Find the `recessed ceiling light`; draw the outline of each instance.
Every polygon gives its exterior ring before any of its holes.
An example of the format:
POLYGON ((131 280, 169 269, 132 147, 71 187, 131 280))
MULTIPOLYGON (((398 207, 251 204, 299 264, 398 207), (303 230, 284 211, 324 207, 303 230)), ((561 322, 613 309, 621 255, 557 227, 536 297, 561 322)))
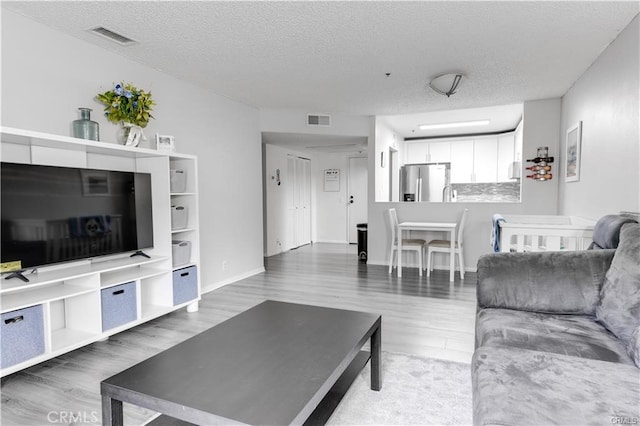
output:
POLYGON ((481 120, 461 122, 444 123, 432 124, 428 124, 418 125, 419 129, 424 130, 438 129, 451 128, 463 127, 478 126, 486 125, 490 124, 490 120, 486 119, 487 120, 481 120))

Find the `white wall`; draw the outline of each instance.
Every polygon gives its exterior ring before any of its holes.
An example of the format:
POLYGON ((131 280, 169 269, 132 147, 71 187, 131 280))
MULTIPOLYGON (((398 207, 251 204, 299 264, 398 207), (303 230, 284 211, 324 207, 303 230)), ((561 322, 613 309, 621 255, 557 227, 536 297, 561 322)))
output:
MULTIPOLYGON (((390 237, 386 212, 389 208, 396 207, 400 221, 455 221, 464 208, 470 209, 464 234, 465 244, 465 269, 475 270, 478 258, 482 255, 491 252, 490 243, 491 220, 494 213, 511 214, 557 214, 557 180, 542 182, 538 181, 526 180, 522 183, 522 203, 403 203, 375 202, 370 197, 368 225, 368 264, 387 264, 390 237)), ((523 106, 523 151, 525 158, 534 157, 538 146, 548 146, 552 155, 557 152, 560 121, 560 98, 525 102, 523 106)), ((448 268, 447 258, 443 255, 435 259, 436 268, 448 268)), ((371 187, 369 193, 372 194, 375 177, 370 175, 369 182, 371 187)), ((427 238, 442 238, 441 234, 429 233, 427 238)), ((371 171, 375 167, 370 158, 369 165, 371 171)), ((374 149, 370 142, 369 151, 374 149)))
POLYGON ((376 118, 375 123, 375 145, 374 168, 375 178, 374 182, 375 188, 375 200, 382 201, 389 201, 390 190, 389 179, 389 169, 390 165, 389 156, 389 148, 391 147, 398 150, 398 160, 402 159, 403 138, 400 136, 384 122, 376 118), (381 154, 384 154, 385 163, 385 167, 381 167, 381 154))
POLYGON ((640 89, 639 82, 640 69, 639 64, 639 17, 637 16, 606 49, 562 98, 561 153, 564 160, 566 130, 582 120, 582 150, 579 182, 564 183, 564 166, 562 170, 559 205, 561 214, 597 217, 625 210, 640 212, 639 93, 640 89))
POLYGON ((272 109, 260 109, 260 130, 264 132, 277 132, 309 134, 349 136, 360 136, 369 137, 370 123, 374 118, 368 116, 331 114, 331 126, 310 126, 306 125, 307 113, 319 113, 316 111, 282 110, 272 109))
POLYGON ((526 162, 527 159, 534 159, 537 155, 537 147, 548 146, 548 155, 554 157, 555 162, 551 164, 553 179, 549 181, 539 181, 531 179, 523 179, 521 187, 521 200, 526 209, 521 214, 558 214, 557 202, 559 182, 561 177, 559 172, 561 160, 559 131, 560 127, 561 105, 560 99, 551 99, 530 101, 523 103, 523 126, 522 175, 526 176, 528 171, 524 168, 535 164, 526 162))
POLYGON ((151 91, 157 104, 153 112, 154 118, 144 132, 151 138, 156 132, 175 136, 177 151, 197 155, 199 159, 201 271, 203 287, 210 288, 262 270, 263 266, 262 222, 261 149, 258 110, 244 104, 227 99, 110 52, 54 30, 16 14, 2 10, 2 125, 63 135, 71 135, 71 122, 78 118, 77 107, 90 107, 94 109, 92 119, 99 122, 101 141, 114 142, 117 126, 106 121, 102 114, 102 106, 92 99, 97 93, 109 89, 113 83, 122 80, 151 91), (222 261, 227 261, 226 271, 222 270, 222 261))

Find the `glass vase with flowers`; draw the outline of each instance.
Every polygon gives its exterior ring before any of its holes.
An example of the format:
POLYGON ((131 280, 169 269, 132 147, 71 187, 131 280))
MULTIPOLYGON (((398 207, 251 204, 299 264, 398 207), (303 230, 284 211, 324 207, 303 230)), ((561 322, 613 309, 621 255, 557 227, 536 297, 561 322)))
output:
POLYGON ((121 126, 118 133, 118 140, 125 145, 133 146, 137 146, 142 138, 144 137, 142 129, 148 125, 150 119, 154 118, 150 113, 155 102, 152 99, 151 93, 137 88, 129 83, 120 82, 114 85, 113 89, 96 95, 96 99, 105 105, 104 111, 105 115, 108 120, 121 126))

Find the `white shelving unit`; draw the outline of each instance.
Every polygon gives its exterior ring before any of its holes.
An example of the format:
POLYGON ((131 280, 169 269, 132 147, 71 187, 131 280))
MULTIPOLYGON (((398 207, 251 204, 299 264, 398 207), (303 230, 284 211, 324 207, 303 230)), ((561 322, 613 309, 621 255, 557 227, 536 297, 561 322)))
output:
POLYGON ((154 247, 144 252, 152 258, 129 257, 129 253, 72 262, 41 268, 34 274, 25 273, 28 283, 16 279, 0 281, 0 314, 6 314, 17 310, 41 305, 43 312, 44 353, 0 370, 1 377, 102 339, 168 313, 184 307, 191 312, 197 311, 201 293, 201 283, 197 278, 197 297, 174 306, 173 274, 175 270, 190 267, 197 272, 199 261, 197 158, 193 156, 91 141, 12 128, 1 127, 1 161, 6 162, 151 173, 154 247), (103 331, 103 309, 101 294, 125 283, 135 283, 135 319, 103 331), (188 263, 174 266, 172 259, 172 240, 183 240, 191 242, 191 252, 188 263), (171 204, 179 203, 188 207, 188 223, 185 229, 171 230, 171 204), (184 192, 174 193, 170 192, 170 171, 174 169, 182 169, 186 175, 186 187, 184 192))

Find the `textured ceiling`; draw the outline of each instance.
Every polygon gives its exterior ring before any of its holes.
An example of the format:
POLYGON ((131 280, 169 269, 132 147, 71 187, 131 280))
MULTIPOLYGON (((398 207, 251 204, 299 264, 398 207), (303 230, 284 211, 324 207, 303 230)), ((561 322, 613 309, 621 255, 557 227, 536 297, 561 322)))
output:
POLYGON ((500 2, 196 2, 56 2, 3 2, 2 6, 65 32, 226 96, 262 108, 300 109, 315 112, 379 115, 403 114, 519 103, 528 100, 561 96, 639 11, 638 2, 500 2), (432 76, 448 71, 459 71, 467 76, 456 94, 449 98, 434 93, 425 85, 432 76), (85 31, 96 26, 102 26, 139 41, 131 46, 120 46, 85 31))

